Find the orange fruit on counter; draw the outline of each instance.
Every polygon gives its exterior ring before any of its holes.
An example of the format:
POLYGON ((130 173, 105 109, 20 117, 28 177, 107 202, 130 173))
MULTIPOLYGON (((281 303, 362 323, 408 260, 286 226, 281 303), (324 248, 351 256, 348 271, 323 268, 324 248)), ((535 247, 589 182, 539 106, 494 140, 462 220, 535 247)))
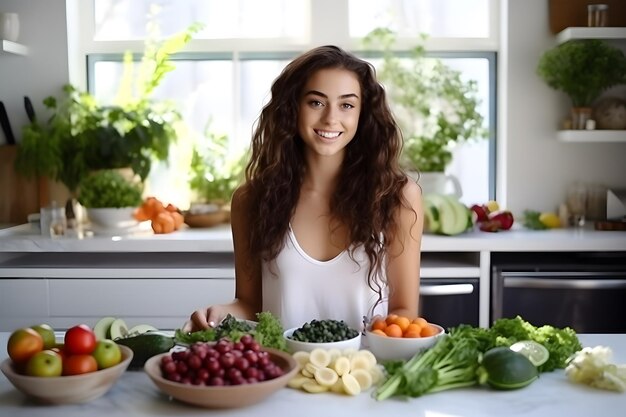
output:
POLYGON ((425 328, 428 324, 427 320, 422 317, 417 317, 411 322, 418 325, 423 328, 424 326, 425 328))
POLYGON ((398 325, 402 331, 404 333, 408 327, 411 323, 411 322, 407 317, 401 316, 397 316, 393 323, 398 325))
POLYGON ((36 331, 30 328, 21 328, 14 331, 10 336, 7 345, 7 350, 11 360, 18 363, 26 362, 29 358, 43 349, 44 345, 43 337, 36 331))
POLYGON ((385 334, 390 337, 396 337, 400 338, 404 335, 403 334, 402 330, 397 324, 393 323, 388 325, 384 331, 385 334))
POLYGON ((387 336, 383 330, 379 329, 375 329, 370 332, 372 333, 381 336, 387 337, 387 336))
POLYGON ((389 325, 394 324, 394 323, 398 316, 397 314, 388 314, 386 318, 385 319, 387 325, 389 325))
POLYGON ((424 337, 434 336, 435 335, 439 333, 439 330, 435 327, 429 324, 428 325, 421 329, 421 336, 424 337))
POLYGON ((406 335, 409 333, 417 333, 419 336, 421 333, 422 327, 416 324, 412 323, 407 326, 407 327, 404 331, 404 336, 407 337, 406 335))
POLYGON ((372 323, 371 327, 372 331, 377 330, 379 330, 384 331, 384 330, 387 326, 386 320, 382 318, 378 318, 372 323))

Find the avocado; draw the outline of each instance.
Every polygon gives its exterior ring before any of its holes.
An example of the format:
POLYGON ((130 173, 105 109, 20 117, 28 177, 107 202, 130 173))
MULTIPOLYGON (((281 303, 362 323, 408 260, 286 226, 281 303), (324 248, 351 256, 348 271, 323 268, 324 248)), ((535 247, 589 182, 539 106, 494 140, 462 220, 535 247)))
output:
POLYGON ((137 335, 152 331, 157 331, 159 330, 155 327, 147 324, 139 324, 128 329, 128 335, 137 335))

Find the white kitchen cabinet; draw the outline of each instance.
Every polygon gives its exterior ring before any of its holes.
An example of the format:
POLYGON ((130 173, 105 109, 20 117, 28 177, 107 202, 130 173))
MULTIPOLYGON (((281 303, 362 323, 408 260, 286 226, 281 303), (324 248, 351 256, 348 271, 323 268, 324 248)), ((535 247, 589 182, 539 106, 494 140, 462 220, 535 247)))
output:
POLYGON ((9 53, 19 55, 28 55, 28 48, 25 46, 18 43, 6 40, 0 40, 1 43, 0 46, 1 47, 0 52, 5 53, 9 53))

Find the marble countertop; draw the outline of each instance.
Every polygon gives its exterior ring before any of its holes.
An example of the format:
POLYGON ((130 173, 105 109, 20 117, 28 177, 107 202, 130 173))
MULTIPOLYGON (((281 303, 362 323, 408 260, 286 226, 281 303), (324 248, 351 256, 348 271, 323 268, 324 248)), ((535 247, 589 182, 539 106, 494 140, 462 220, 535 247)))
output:
MULTIPOLYGON (((0 252, 232 252, 232 238, 229 224, 211 228, 186 228, 170 234, 155 235, 145 222, 127 233, 97 232, 83 239, 69 238, 53 239, 41 236, 27 224, 0 230, 0 252)), ((422 252, 500 251, 505 252, 528 251, 626 251, 626 231, 597 231, 590 227, 580 229, 570 228, 535 231, 519 227, 512 230, 493 233, 483 232, 476 230, 455 236, 444 236, 425 234, 422 243, 422 252)))
MULTIPOLYGON (((160 392, 143 371, 127 371, 111 390, 102 397, 85 404, 78 405, 44 406, 34 403, 17 391, 4 376, 0 375, 0 416, 23 417, 71 417, 78 416, 103 417, 164 416, 281 416, 366 416, 461 417, 504 416, 543 417, 586 417, 595 416, 612 417, 623 416, 626 405, 626 394, 599 390, 571 383, 566 378, 562 370, 541 374, 540 378, 528 387, 513 391, 494 391, 487 388, 471 388, 447 391, 408 400, 390 399, 380 402, 375 401, 367 392, 353 398, 330 393, 310 394, 290 389, 282 389, 261 403, 245 408, 230 410, 213 410, 198 408, 172 400, 160 392)), ((615 363, 626 363, 626 334, 614 335, 586 334, 579 337, 584 346, 606 345, 613 349, 615 363)), ((8 333, 0 333, 0 345, 5 346, 8 338, 8 333)), ((0 352, 0 361, 8 356, 3 348, 0 352)))

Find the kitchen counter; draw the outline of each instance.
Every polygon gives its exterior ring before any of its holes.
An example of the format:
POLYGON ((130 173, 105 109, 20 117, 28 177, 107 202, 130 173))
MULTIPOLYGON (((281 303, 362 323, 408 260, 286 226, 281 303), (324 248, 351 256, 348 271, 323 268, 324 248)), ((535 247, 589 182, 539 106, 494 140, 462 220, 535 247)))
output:
MULTIPOLYGON (((175 416, 299 416, 377 416, 471 417, 492 416, 557 417, 623 416, 626 405, 626 394, 599 390, 571 383, 566 378, 562 369, 541 375, 539 379, 526 388, 513 391, 496 391, 486 388, 472 388, 452 390, 407 400, 393 399, 377 402, 367 393, 352 397, 329 393, 310 394, 286 388, 277 392, 261 403, 246 408, 230 410, 213 410, 198 408, 171 400, 159 391, 146 374, 140 371, 127 371, 111 390, 102 397, 91 402, 79 405, 42 406, 25 397, 13 387, 4 375, 0 376, 0 416, 23 417, 59 417, 88 416, 92 417, 175 416)), ((626 363, 626 334, 589 335, 578 335, 584 346, 606 345, 613 349, 615 363, 626 363)), ((9 333, 0 333, 0 345, 5 346, 9 333)), ((0 357, 3 361, 6 357, 6 350, 0 349, 0 357)))
MULTIPOLYGON (((229 225, 224 225, 213 228, 187 228, 170 234, 154 235, 148 224, 144 222, 127 235, 100 234, 96 232, 93 236, 81 239, 69 238, 52 239, 36 234, 28 224, 0 230, 0 252, 186 252, 232 252, 232 238, 229 225)), ((598 231, 590 227, 580 229, 568 228, 538 231, 521 228, 493 233, 483 232, 476 230, 455 236, 444 236, 425 234, 422 243, 422 251, 427 252, 492 251, 512 252, 523 251, 626 251, 626 231, 598 231)))

